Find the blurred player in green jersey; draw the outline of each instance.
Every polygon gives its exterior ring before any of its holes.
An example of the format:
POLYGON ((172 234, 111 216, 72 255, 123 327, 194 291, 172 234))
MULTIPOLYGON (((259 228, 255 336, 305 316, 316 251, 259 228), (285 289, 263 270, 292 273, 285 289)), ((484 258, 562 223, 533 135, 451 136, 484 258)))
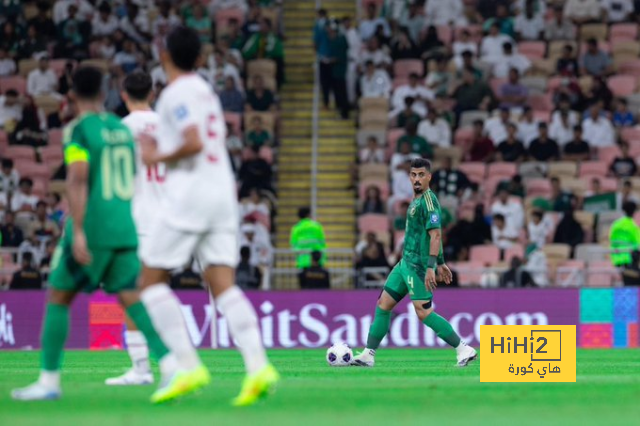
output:
POLYGON ((392 310, 408 293, 419 319, 427 326, 434 330, 437 336, 456 349, 458 366, 463 367, 478 356, 476 351, 461 340, 448 321, 435 312, 432 305, 433 295, 436 285, 436 276, 447 284, 451 283, 451 272, 444 262, 441 238, 441 209, 437 197, 429 188, 431 177, 431 165, 428 160, 420 158, 412 161, 410 169, 410 178, 414 191, 414 197, 407 214, 405 239, 402 259, 394 268, 389 275, 377 304, 374 320, 370 328, 365 350, 354 358, 352 365, 374 367, 375 352, 389 330, 392 310))
POLYGON ((61 396, 60 371, 63 351, 69 328, 69 308, 75 297, 81 291, 92 292, 102 284, 107 293, 116 294, 125 311, 144 335, 152 352, 166 369, 174 369, 177 361, 158 336, 136 290, 140 266, 137 254, 138 241, 131 211, 131 199, 134 192, 135 155, 134 139, 130 131, 115 115, 103 112, 102 71, 92 67, 80 67, 73 76, 73 92, 79 113, 78 118, 66 127, 63 137, 65 162, 67 167, 66 191, 70 209, 70 217, 66 223, 64 233, 51 262, 50 290, 43 324, 41 370, 39 380, 30 386, 12 391, 13 398, 19 400, 39 400, 56 399, 61 396))

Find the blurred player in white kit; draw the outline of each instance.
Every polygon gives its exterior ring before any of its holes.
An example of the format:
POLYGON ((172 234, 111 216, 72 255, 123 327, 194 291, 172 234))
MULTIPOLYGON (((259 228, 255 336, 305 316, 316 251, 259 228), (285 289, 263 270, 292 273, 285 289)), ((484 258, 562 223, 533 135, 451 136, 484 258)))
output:
POLYGON ((153 398, 157 403, 180 395, 185 387, 200 387, 209 381, 208 372, 203 368, 185 327, 178 300, 168 286, 169 270, 184 266, 193 255, 204 269, 204 275, 219 309, 225 317, 244 360, 246 375, 240 394, 232 401, 237 406, 251 405, 271 391, 279 379, 278 373, 268 361, 262 342, 255 310, 240 289, 235 284, 235 270, 238 260, 238 208, 236 186, 225 145, 226 127, 220 102, 210 86, 194 72, 200 57, 201 46, 198 34, 189 28, 178 27, 169 34, 161 58, 169 83, 162 93, 156 107, 160 119, 156 142, 150 137, 141 137, 142 160, 149 169, 160 163, 166 164, 166 174, 162 192, 160 214, 152 217, 147 238, 140 251, 143 264, 141 298, 158 333, 171 352, 176 355, 183 373, 160 389, 153 398))

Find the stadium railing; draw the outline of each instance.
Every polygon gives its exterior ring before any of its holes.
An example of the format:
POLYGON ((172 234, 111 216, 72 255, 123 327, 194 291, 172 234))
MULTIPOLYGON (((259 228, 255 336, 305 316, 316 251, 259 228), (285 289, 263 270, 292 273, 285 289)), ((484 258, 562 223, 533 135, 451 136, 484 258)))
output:
MULTIPOLYGON (((355 276, 355 271, 353 267, 354 261, 354 252, 350 249, 328 249, 324 251, 326 260, 324 266, 330 272, 331 289, 346 289, 353 288, 353 284, 355 276)), ((296 257, 303 252, 286 249, 274 249, 274 266, 270 271, 271 276, 270 280, 274 289, 290 290, 299 288, 298 275, 300 271, 296 266, 296 257)))

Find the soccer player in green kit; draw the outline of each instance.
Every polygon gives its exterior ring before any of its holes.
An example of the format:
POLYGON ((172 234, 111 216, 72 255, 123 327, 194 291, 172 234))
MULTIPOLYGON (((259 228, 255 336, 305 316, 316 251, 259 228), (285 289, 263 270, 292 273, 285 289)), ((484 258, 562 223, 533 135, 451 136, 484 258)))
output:
POLYGON ((145 337, 153 354, 165 365, 175 365, 177 361, 158 336, 146 311, 139 299, 136 287, 140 266, 137 254, 137 235, 131 212, 131 200, 134 190, 135 156, 134 138, 128 128, 113 114, 102 112, 103 98, 101 91, 103 77, 101 71, 92 67, 80 67, 73 76, 73 94, 79 110, 79 117, 67 126, 64 133, 64 156, 67 169, 66 190, 70 208, 70 217, 66 222, 64 234, 52 260, 51 288, 49 292, 42 332, 42 344, 41 371, 38 381, 27 387, 12 391, 12 397, 17 400, 44 400, 57 399, 61 396, 60 371, 63 351, 69 328, 69 308, 79 291, 90 292, 95 290, 102 284, 107 293, 117 294, 120 303, 145 337))
POLYGON ((431 165, 428 160, 420 158, 412 161, 410 169, 410 178, 414 191, 414 198, 408 210, 403 255, 402 259, 394 268, 389 275, 377 304, 374 320, 369 331, 366 348, 363 352, 354 357, 352 364, 356 366, 374 367, 375 352, 389 330, 392 309, 409 293, 419 319, 427 326, 434 330, 435 334, 457 350, 457 366, 463 367, 478 357, 476 351, 461 340, 448 321, 434 312, 432 305, 433 295, 436 285, 436 270, 439 278, 447 284, 451 283, 451 272, 444 262, 441 238, 441 210, 437 197, 429 188, 431 177, 431 165))

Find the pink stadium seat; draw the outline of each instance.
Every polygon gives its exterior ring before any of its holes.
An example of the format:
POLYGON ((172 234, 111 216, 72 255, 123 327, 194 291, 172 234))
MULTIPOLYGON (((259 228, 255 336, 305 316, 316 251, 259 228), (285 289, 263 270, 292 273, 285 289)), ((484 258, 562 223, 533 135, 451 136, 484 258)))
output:
POLYGON ((637 85, 636 83, 637 81, 635 77, 627 75, 614 75, 608 79, 608 86, 614 95, 618 97, 625 97, 633 94, 635 90, 637 85))
POLYGON ((602 191, 607 192, 613 192, 617 191, 618 187, 618 183, 616 178, 601 178, 600 181, 602 191))
POLYGON ((492 178, 497 177, 505 179, 509 179, 517 173, 517 167, 515 163, 503 162, 490 163, 487 170, 487 177, 492 178))
POLYGON ((447 25, 441 25, 436 27, 439 39, 446 45, 444 46, 450 46, 452 42, 453 36, 453 32, 451 26, 447 25))
POLYGON ((4 130, 0 130, 0 148, 2 151, 7 147, 9 146, 8 136, 4 130))
POLYGON ((613 267, 610 261, 590 261, 586 273, 585 286, 590 287, 611 287, 616 280, 618 273, 615 267, 613 267))
POLYGON ((564 77, 553 76, 555 77, 550 77, 547 82, 547 93, 548 93, 552 94, 562 83, 564 77))
POLYGON ((619 23, 611 26, 609 30, 609 37, 613 45, 614 39, 618 41, 635 41, 638 36, 638 25, 634 23, 619 23))
POLYGON ((609 164, 601 161, 588 161, 580 163, 579 173, 579 177, 591 176, 592 177, 605 177, 608 171, 609 164))
POLYGON ((640 127, 623 127, 620 132, 620 137, 621 137, 623 141, 629 142, 634 141, 640 141, 640 127))
POLYGON ((264 146, 260 148, 259 153, 259 158, 261 158, 265 160, 269 165, 273 164, 273 151, 271 147, 267 146, 264 146))
POLYGON ((59 147, 62 145, 62 141, 63 131, 60 129, 52 129, 48 131, 48 145, 50 146, 54 146, 59 147))
POLYGON ((35 180, 38 179, 47 180, 51 177, 52 173, 49 165, 33 162, 22 162, 22 161, 16 164, 17 171, 18 170, 21 176, 30 177, 35 180))
POLYGON ((534 94, 529 96, 528 100, 528 104, 533 110, 540 111, 546 111, 551 112, 554 108, 553 102, 551 94, 534 94))
POLYGON ((403 59, 394 61, 393 67, 394 77, 396 78, 401 77, 399 78, 409 77, 410 73, 415 73, 421 76, 424 74, 424 65, 422 61, 417 59, 403 59))
POLYGON ((388 130, 386 135, 387 145, 391 153, 397 152, 397 140, 405 134, 405 130, 401 128, 393 129, 388 130))
POLYGON ((549 180, 541 178, 526 179, 525 182, 527 196, 534 197, 546 197, 550 195, 551 191, 551 185, 549 180))
POLYGON ((510 262, 512 258, 517 257, 518 257, 523 260, 524 259, 525 249, 524 251, 524 246, 520 244, 518 244, 506 249, 504 253, 504 259, 506 262, 510 262))
POLYGON ((377 186, 380 190, 382 199, 385 200, 389 197, 390 190, 388 181, 379 179, 365 179, 360 182, 359 187, 359 199, 363 200, 365 197, 366 190, 370 185, 377 186))
POLYGON ((565 281, 569 281, 566 284, 571 286, 576 285, 579 283, 578 277, 579 271, 583 271, 585 267, 585 262, 581 260, 565 260, 559 264, 555 279, 556 285, 565 286, 565 281), (577 273, 574 271, 578 271, 577 273))
POLYGON ((490 86, 494 94, 499 97, 499 96, 501 92, 501 87, 507 82, 507 78, 492 78, 489 83, 490 86))
POLYGON ((389 231, 390 225, 388 216, 384 214, 365 214, 358 217, 358 228, 360 233, 375 232, 377 233, 389 231))
POLYGON ((497 187, 502 181, 506 179, 505 177, 501 176, 493 176, 489 174, 487 178, 486 178, 481 186, 484 192, 485 196, 485 201, 489 207, 492 197, 495 195, 497 187))
POLYGON ((618 72, 622 74, 629 75, 637 77, 640 76, 640 59, 633 59, 635 60, 624 61, 618 68, 618 72))
POLYGON ((53 59, 51 60, 50 61, 50 66, 53 71, 60 77, 64 72, 67 62, 70 62, 74 64, 74 68, 76 65, 76 61, 69 59, 53 59))
MULTIPOLYGON (((598 148, 598 154, 599 160, 607 164, 611 164, 614 159, 621 154, 620 149, 616 146, 612 146, 610 147, 598 148)), ((624 140, 624 135, 623 138, 624 140)))
MULTIPOLYGON (((610 43, 602 40, 598 40, 598 46, 600 50, 601 50, 605 53, 609 54, 611 51, 610 43)), ((588 42, 584 41, 580 44, 580 56, 581 56, 586 52, 587 48, 587 43, 588 42)))
POLYGON ((13 159, 14 161, 23 160, 35 161, 35 153, 34 149, 30 146, 13 145, 6 148, 3 154, 4 157, 13 159))
POLYGON ((44 163, 46 160, 44 159, 52 159, 63 158, 63 151, 60 145, 49 145, 39 148, 40 155, 44 163))
POLYGON ((238 113, 226 112, 224 114, 225 123, 226 122, 230 123, 236 135, 240 136, 241 132, 242 114, 238 113))
POLYGON ((406 198, 408 199, 400 199, 396 201, 395 202, 392 208, 393 208, 393 214, 397 215, 400 214, 400 207, 402 203, 406 202, 410 204, 412 200, 411 198, 406 198))
POLYGON ((480 262, 483 264, 494 264, 500 262, 500 249, 494 245, 485 244, 487 245, 480 245, 472 246, 470 250, 470 255, 469 257, 470 261, 480 262))
POLYGON ((454 146, 458 146, 463 148, 469 145, 469 144, 473 138, 473 133, 474 131, 472 127, 461 127, 456 130, 454 136, 454 146))
POLYGON ((409 83, 408 78, 409 77, 395 77, 392 82, 392 87, 394 91, 397 87, 404 85, 406 85, 409 83))
POLYGON ((394 231, 394 251, 397 251, 399 248, 401 243, 404 241, 405 231, 394 231))
POLYGON ((26 92, 26 79, 20 76, 13 76, 9 77, 0 78, 0 91, 4 94, 7 90, 12 89, 16 90, 20 94, 24 95, 26 92))
POLYGON ((476 262, 470 261, 468 262, 461 262, 449 263, 450 268, 458 273, 459 285, 462 287, 469 287, 478 286, 480 282, 484 266, 481 262, 476 262))
POLYGON ((465 173, 470 180, 477 183, 482 183, 485 177, 486 173, 486 164, 481 162, 468 162, 459 164, 459 170, 465 173))
POLYGON ((226 27, 231 19, 236 19, 239 23, 240 26, 242 26, 244 22, 245 13, 241 9, 237 8, 231 8, 227 9, 221 9, 216 12, 215 16, 216 24, 222 27, 226 27))
POLYGON ((550 111, 548 110, 534 110, 533 113, 533 117, 536 122, 543 122, 548 124, 550 121, 550 111))
POLYGON ((517 47, 519 53, 526 56, 533 61, 533 60, 540 59, 544 58, 546 49, 546 43, 541 41, 530 41, 526 42, 520 42, 517 47))

